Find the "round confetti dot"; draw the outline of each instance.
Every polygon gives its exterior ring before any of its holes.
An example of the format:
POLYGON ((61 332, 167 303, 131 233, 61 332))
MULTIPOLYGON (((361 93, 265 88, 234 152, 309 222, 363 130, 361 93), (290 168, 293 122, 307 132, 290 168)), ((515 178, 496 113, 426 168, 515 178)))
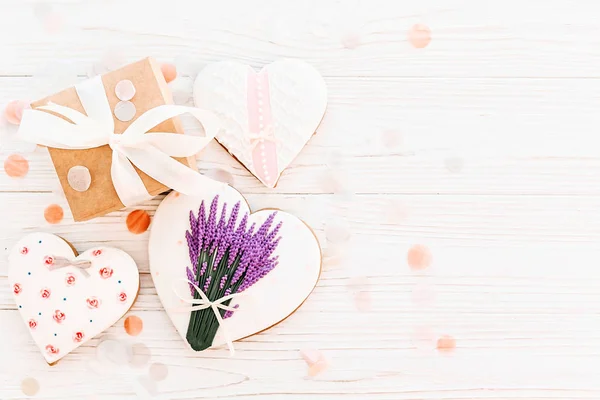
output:
POLYGON ((382 142, 388 150, 400 148, 403 143, 403 137, 401 132, 390 129, 387 129, 382 132, 381 136, 382 142))
POLYGON ((205 175, 209 177, 214 180, 225 183, 231 185, 233 185, 233 175, 230 173, 224 170, 220 169, 213 169, 206 171, 205 175))
POLYGON ((135 116, 137 111, 135 106, 132 102, 128 101, 121 101, 115 106, 114 113, 115 117, 119 120, 123 122, 128 122, 132 120, 135 116))
POLYGON ((23 112, 26 108, 30 108, 29 103, 22 100, 15 100, 8 103, 4 111, 4 116, 8 122, 14 125, 19 125, 22 118, 23 112))
POLYGON ((431 30, 426 25, 422 24, 415 24, 410 30, 408 35, 408 39, 412 46, 416 48, 424 48, 430 44, 431 40, 431 30))
POLYGON ((460 173, 463 169, 464 164, 464 160, 462 158, 458 157, 450 157, 446 159, 445 160, 445 165, 448 171, 452 173, 460 173))
POLYGON ((124 328, 127 334, 131 336, 136 336, 140 334, 143 329, 143 322, 139 317, 135 316, 130 316, 125 319, 124 324, 124 328))
POLYGON ((59 33, 62 29, 64 25, 63 18, 58 14, 52 12, 47 16, 43 18, 42 23, 44 28, 48 33, 53 34, 59 33))
POLYGON ((448 335, 443 335, 437 340, 437 344, 436 346, 439 351, 451 351, 455 349, 456 347, 456 341, 452 336, 448 335))
POLYGON ((361 43, 361 41, 360 36, 356 33, 348 33, 342 37, 341 44, 347 49, 354 49, 358 47, 361 43))
POLYGON ((38 18, 42 18, 48 15, 52 12, 53 6, 47 3, 39 2, 33 5, 34 11, 34 15, 38 18))
POLYGON ((50 204, 44 211, 44 217, 47 222, 51 224, 57 224, 61 222, 64 216, 64 213, 62 207, 56 204, 50 204))
POLYGON ((126 223, 128 229, 131 233, 136 234, 140 234, 146 232, 150 224, 151 219, 149 215, 146 211, 142 210, 134 210, 127 216, 126 223))
POLYGON ((26 377, 21 383, 21 390, 25 396, 34 396, 39 392, 40 386, 37 380, 33 378, 29 377, 26 377))
POLYGON ((325 229, 325 234, 327 240, 333 243, 337 243, 344 242, 348 241, 351 235, 350 229, 345 221, 341 220, 335 220, 337 221, 332 221, 326 224, 325 229))
POLYGON ((402 201, 398 200, 390 200, 386 205, 384 211, 384 215, 385 221, 394 224, 398 224, 403 223, 407 219, 408 215, 408 209, 406 205, 402 201))
POLYGON ((136 91, 134 84, 129 80, 121 80, 116 84, 115 89, 115 93, 118 99, 122 101, 128 101, 132 99, 135 95, 136 91))
POLYGON ((409 267, 414 270, 421 270, 426 268, 430 266, 432 261, 432 256, 430 250, 426 246, 422 245, 415 245, 408 250, 407 259, 409 267))
POLYGON ((163 380, 167 377, 168 373, 168 368, 165 364, 159 363, 155 363, 150 366, 149 371, 149 376, 151 379, 155 381, 159 381, 163 380))
POLYGON ((411 341, 413 345, 416 349, 423 350, 430 350, 434 348, 435 344, 435 336, 431 327, 427 326, 415 326, 411 334, 411 341))
POLYGON ((74 166, 69 169, 67 176, 67 180, 70 187, 74 190, 78 192, 84 192, 88 190, 91 184, 91 176, 90 172, 88 168, 84 166, 74 166))
POLYGON ((433 305, 435 297, 435 293, 430 285, 418 284, 413 289, 411 293, 411 299, 414 304, 418 306, 428 307, 433 305))
POLYGON ((132 346, 132 358, 130 364, 135 367, 142 367, 146 365, 150 360, 151 356, 151 352, 149 348, 145 345, 141 343, 137 343, 132 346))
POLYGON ((316 376, 328 369, 329 365, 329 361, 325 355, 321 351, 317 350, 301 350, 300 353, 301 356, 308 365, 308 376, 312 377, 316 376))
POLYGON ((366 312, 371 310, 372 306, 372 301, 370 293, 366 291, 360 291, 355 295, 354 299, 355 305, 358 311, 362 312, 366 312))
POLYGON ((169 83, 177 78, 177 71, 175 65, 169 63, 165 63, 161 65, 161 70, 165 79, 166 82, 169 83))
POLYGON ((131 352, 131 347, 124 341, 118 340, 108 336, 104 336, 98 344, 96 348, 96 355, 98 360, 109 365, 125 365, 131 362, 132 355, 131 352))
POLYGON ((25 158, 20 155, 16 154, 11 154, 4 162, 4 169, 6 173, 9 177, 16 178, 21 178, 25 176, 28 172, 29 168, 29 163, 25 158))

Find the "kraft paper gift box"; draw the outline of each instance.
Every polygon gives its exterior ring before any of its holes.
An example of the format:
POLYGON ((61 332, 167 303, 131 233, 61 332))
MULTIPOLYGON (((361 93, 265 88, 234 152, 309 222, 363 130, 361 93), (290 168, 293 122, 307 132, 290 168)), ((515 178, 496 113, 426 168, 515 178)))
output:
MULTIPOLYGON (((82 221, 91 219, 125 207, 118 196, 111 178, 111 167, 112 151, 108 144, 99 147, 77 150, 48 147, 51 158, 75 221, 82 221), (75 166, 83 166, 89 169, 91 176, 91 185, 86 191, 80 192, 73 189, 68 183, 67 176, 70 169, 75 166)), ((113 114, 114 126, 114 133, 121 134, 142 114, 155 107, 173 103, 172 96, 157 62, 150 57, 105 74, 101 77, 111 112, 119 102, 115 90, 117 83, 124 80, 130 80, 135 88, 135 95, 130 101, 136 106, 135 118, 127 122, 120 121, 113 114)), ((32 109, 52 103, 86 113, 74 86, 56 94, 32 103, 32 109)), ((154 196, 170 189, 155 180, 134 166, 149 195, 154 196)), ((175 117, 160 123, 148 132, 167 132, 182 135, 183 131, 180 121, 175 117)), ((181 163, 195 169, 195 156, 175 159, 181 163)))

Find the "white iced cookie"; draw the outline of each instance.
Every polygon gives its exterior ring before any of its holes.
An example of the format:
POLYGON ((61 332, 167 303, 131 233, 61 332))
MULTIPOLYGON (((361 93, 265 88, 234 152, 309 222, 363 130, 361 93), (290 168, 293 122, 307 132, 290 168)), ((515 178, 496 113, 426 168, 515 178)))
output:
POLYGON ((194 87, 194 97, 196 106, 214 112, 222 118, 223 126, 216 139, 253 174, 268 187, 274 187, 284 169, 288 167, 315 132, 325 113, 327 102, 327 91, 325 82, 316 69, 304 62, 296 60, 280 60, 266 66, 258 74, 250 66, 234 62, 221 62, 209 65, 197 75, 194 87))
POLYGON ((30 333, 48 363, 53 364, 118 321, 131 307, 139 291, 139 274, 135 261, 126 253, 118 249, 105 247, 90 249, 78 256, 67 242, 58 236, 46 233, 32 233, 21 239, 11 251, 9 257, 9 282, 19 311, 30 333))
MULTIPOLYGON (((321 254, 318 241, 308 226, 296 217, 283 211, 277 211, 271 227, 280 226, 271 238, 281 237, 272 256, 278 261, 273 269, 245 290, 242 295, 232 300, 231 306, 239 305, 230 317, 225 316, 212 341, 202 348, 194 347, 189 339, 191 310, 189 301, 193 299, 186 269, 194 270, 191 259, 197 259, 192 256, 186 234, 194 220, 190 218, 190 210, 197 217, 203 200, 209 220, 209 208, 214 198, 218 195, 218 206, 215 221, 220 221, 223 204, 227 204, 225 221, 230 220, 233 207, 239 202, 236 228, 240 226, 244 216, 249 214, 247 226, 256 224, 254 232, 260 231, 261 226, 275 210, 262 210, 251 214, 243 195, 226 185, 219 193, 207 192, 203 197, 190 197, 174 192, 167 196, 159 206, 154 217, 149 240, 149 259, 151 272, 159 298, 182 338, 196 350, 218 346, 258 333, 282 321, 296 310, 314 289, 320 274, 321 264, 321 254)), ((218 290, 219 281, 202 287, 208 295, 213 289, 218 290)), ((228 276, 234 275, 233 268, 229 267, 228 276)), ((221 282, 222 292, 229 285, 221 282)))

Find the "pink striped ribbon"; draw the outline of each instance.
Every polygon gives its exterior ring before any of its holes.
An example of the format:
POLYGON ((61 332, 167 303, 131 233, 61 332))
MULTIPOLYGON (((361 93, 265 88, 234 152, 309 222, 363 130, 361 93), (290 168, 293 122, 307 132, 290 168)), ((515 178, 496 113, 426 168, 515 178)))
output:
POLYGON ((260 73, 256 73, 252 68, 249 68, 247 78, 247 97, 248 123, 250 134, 250 141, 252 145, 252 161, 256 175, 263 183, 269 187, 274 187, 278 176, 277 161, 277 141, 274 135, 274 130, 273 121, 270 104, 269 83, 268 72, 263 68, 260 73))

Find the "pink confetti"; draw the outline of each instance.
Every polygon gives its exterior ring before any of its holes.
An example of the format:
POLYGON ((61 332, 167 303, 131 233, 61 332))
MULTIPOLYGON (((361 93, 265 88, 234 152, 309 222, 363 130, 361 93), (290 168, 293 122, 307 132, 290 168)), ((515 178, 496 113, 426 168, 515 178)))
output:
POLYGON ((361 41, 360 36, 356 33, 354 31, 343 36, 341 41, 343 46, 348 49, 354 49, 358 47, 361 43, 361 41))
POLYGON ((206 171, 205 175, 209 177, 214 180, 232 185, 234 180, 233 175, 227 171, 217 168, 218 169, 213 169, 206 171))
POLYGON ((314 377, 322 373, 328 369, 330 365, 330 363, 326 356, 319 350, 301 350, 300 353, 302 357, 308 366, 308 374, 310 377, 314 377))
POLYGON ((372 299, 370 293, 366 291, 360 291, 354 296, 355 305, 358 310, 362 312, 366 312, 371 310, 372 308, 372 299))
POLYGON ((401 132, 391 129, 387 129, 382 132, 381 136, 382 142, 387 149, 395 149, 402 146, 403 142, 403 137, 401 132))
POLYGON ((28 102, 21 100, 14 100, 9 102, 6 107, 4 111, 4 116, 8 122, 14 125, 19 125, 21 121, 24 110, 30 108, 30 106, 28 102))

